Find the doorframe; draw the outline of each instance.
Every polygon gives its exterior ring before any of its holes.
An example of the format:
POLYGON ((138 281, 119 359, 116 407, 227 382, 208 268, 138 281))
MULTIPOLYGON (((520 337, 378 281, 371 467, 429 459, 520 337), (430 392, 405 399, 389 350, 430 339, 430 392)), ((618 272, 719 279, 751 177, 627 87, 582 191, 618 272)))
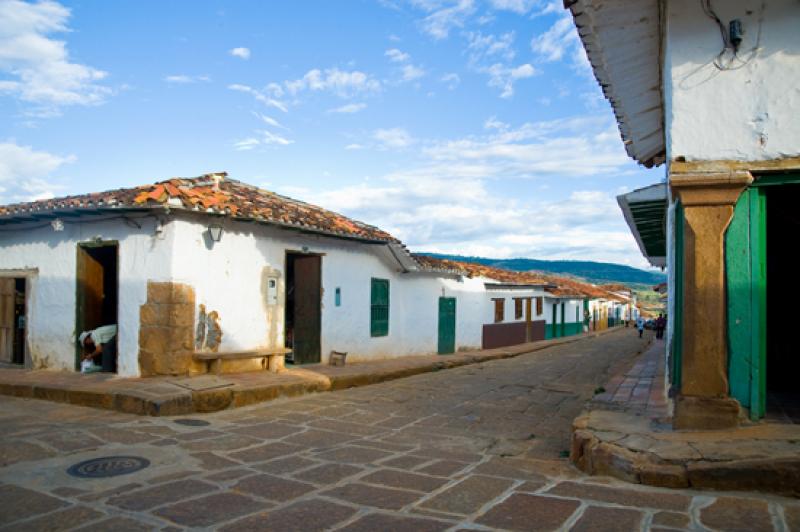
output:
POLYGON ((21 278, 25 280, 25 316, 26 324, 24 332, 23 345, 23 362, 22 367, 27 368, 33 367, 28 347, 29 331, 29 327, 32 307, 30 303, 32 300, 33 284, 33 280, 37 277, 39 272, 38 268, 26 268, 24 269, 0 269, 0 278, 12 278, 14 279, 21 278))
POLYGON ((116 316, 117 333, 114 338, 117 345, 115 350, 117 358, 117 374, 119 370, 119 359, 120 355, 119 346, 119 336, 121 328, 119 322, 120 294, 120 244, 118 240, 103 240, 100 239, 76 243, 75 282, 75 343, 75 371, 80 371, 80 366, 83 354, 83 347, 78 344, 77 339, 81 332, 83 332, 83 325, 79 302, 81 291, 77 271, 81 248, 89 248, 112 247, 116 247, 116 269, 115 273, 117 289, 117 299, 115 312, 116 316))
MULTIPOLYGON (((303 256, 308 257, 318 257, 320 262, 319 273, 319 288, 320 292, 319 311, 319 362, 315 363, 321 363, 323 359, 322 355, 323 341, 323 316, 324 306, 323 301, 325 292, 323 282, 323 259, 327 254, 323 252, 316 252, 310 251, 305 247, 298 249, 284 248, 284 285, 283 304, 284 308, 283 313, 283 327, 284 347, 286 342, 286 308, 287 302, 286 293, 289 289, 288 282, 289 255, 303 256)), ((302 363, 297 363, 292 352, 292 360, 286 360, 301 367, 302 363)), ((296 341, 296 337, 293 330, 292 349, 294 351, 296 341)), ((296 330, 296 324, 293 317, 293 326, 296 330)), ((293 273, 293 282, 297 282, 293 273)))

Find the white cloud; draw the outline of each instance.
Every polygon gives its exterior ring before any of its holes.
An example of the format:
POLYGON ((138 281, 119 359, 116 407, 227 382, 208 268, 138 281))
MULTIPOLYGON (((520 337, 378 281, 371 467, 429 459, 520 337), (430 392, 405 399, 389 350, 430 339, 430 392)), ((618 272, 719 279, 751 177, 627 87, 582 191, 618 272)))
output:
POLYGON ((373 134, 373 138, 378 142, 380 149, 401 149, 407 147, 416 142, 404 128, 391 128, 389 129, 378 129, 373 134))
POLYGON ((421 29, 436 40, 440 40, 448 37, 450 31, 454 28, 459 28, 463 27, 468 17, 472 15, 476 10, 474 0, 448 0, 432 2, 431 1, 412 1, 412 3, 430 13, 430 14, 420 21, 421 29))
POLYGON ((364 103, 349 103, 336 108, 331 109, 326 112, 330 113, 334 113, 351 114, 356 113, 366 108, 368 106, 364 103))
POLYGON ((446 84, 449 90, 453 90, 460 84, 461 80, 460 76, 456 73, 447 73, 440 78, 440 81, 446 84))
POLYGON ((50 38, 49 34, 69 32, 67 22, 71 14, 69 9, 54 1, 46 0, 35 3, 29 3, 18 0, 1 0, 0 5, 0 70, 7 78, 0 80, 0 93, 8 93, 36 106, 32 113, 42 116, 59 115, 61 107, 72 105, 94 105, 102 103, 112 90, 97 83, 107 76, 106 72, 86 65, 71 62, 65 42, 50 38))
POLYGON ((211 81, 209 77, 204 75, 202 76, 178 75, 165 76, 164 81, 171 84, 188 84, 200 82, 206 82, 211 81))
MULTIPOLYGON (((557 121, 528 123, 513 127, 493 119, 487 120, 488 132, 483 135, 433 141, 415 140, 422 145, 419 161, 405 164, 403 169, 352 186, 309 190, 303 199, 379 226, 397 236, 413 249, 500 257, 517 256, 604 260, 644 266, 643 261, 622 217, 613 195, 601 189, 608 188, 595 181, 606 175, 619 175, 630 164, 615 134, 613 122, 605 118, 578 117, 557 121), (577 186, 567 197, 560 199, 535 198, 536 192, 509 194, 498 192, 495 181, 506 178, 518 178, 516 191, 543 189, 547 180, 569 180, 577 186), (527 181, 521 178, 538 180, 541 184, 526 187, 527 181)), ((383 135, 404 138, 403 132, 383 135)))
POLYGON ((76 161, 75 156, 61 156, 42 151, 35 151, 31 146, 21 146, 12 141, 0 142, 0 204, 50 198, 62 187, 47 180, 50 175, 64 165, 76 161))
POLYGON ((349 144, 343 149, 348 150, 360 150, 364 148, 364 146, 360 144, 356 143, 351 143, 353 144, 349 144))
POLYGON ((410 60, 410 54, 403 52, 396 48, 394 48, 386 51, 384 55, 388 57, 390 61, 395 62, 401 63, 406 62, 410 60))
POLYGON ((537 3, 536 0, 489 0, 490 5, 497 10, 503 10, 512 11, 519 14, 525 14, 537 3))
MULTIPOLYGON (((286 104, 277 99, 270 96, 267 92, 258 90, 246 85, 238 84, 232 84, 228 86, 228 89, 251 95, 258 101, 266 105, 280 110, 283 112, 288 112, 288 108, 286 104)), ((270 91, 270 86, 268 86, 266 90, 270 91)))
POLYGON ((526 63, 515 67, 508 66, 500 63, 496 63, 491 66, 479 69, 480 72, 488 74, 490 78, 488 84, 489 86, 502 89, 500 97, 505 98, 510 98, 514 93, 514 83, 519 80, 529 78, 537 74, 537 70, 531 65, 526 63))
POLYGON ((263 122, 268 125, 274 127, 286 130, 287 128, 279 122, 273 118, 269 116, 256 112, 252 113, 263 122))
POLYGON ((234 143, 234 149, 238 151, 249 151, 261 146, 286 146, 295 142, 275 133, 265 130, 259 130, 255 132, 255 136, 245 138, 234 143))
POLYGON ((370 75, 360 71, 344 71, 337 68, 331 68, 323 71, 319 69, 311 69, 300 79, 285 81, 282 86, 290 95, 295 96, 304 91, 328 91, 342 98, 346 98, 361 94, 375 93, 381 91, 381 82, 370 75))
POLYGON ((511 31, 498 36, 492 34, 484 35, 480 32, 471 32, 467 33, 469 60, 470 64, 474 66, 489 60, 496 60, 499 58, 507 62, 513 60, 515 55, 513 44, 515 33, 511 31))
POLYGON ((403 66, 401 70, 402 80, 405 81, 411 81, 423 77, 426 73, 424 69, 410 64, 408 64, 403 66))
POLYGON ((248 60, 251 55, 251 50, 245 47, 237 47, 230 50, 229 53, 232 56, 240 58, 244 60, 248 60))
POLYGON ((570 16, 561 16, 556 21, 548 30, 532 39, 531 44, 531 48, 543 61, 557 61, 561 60, 565 52, 571 49, 577 39, 577 35, 575 31, 574 25, 570 16))

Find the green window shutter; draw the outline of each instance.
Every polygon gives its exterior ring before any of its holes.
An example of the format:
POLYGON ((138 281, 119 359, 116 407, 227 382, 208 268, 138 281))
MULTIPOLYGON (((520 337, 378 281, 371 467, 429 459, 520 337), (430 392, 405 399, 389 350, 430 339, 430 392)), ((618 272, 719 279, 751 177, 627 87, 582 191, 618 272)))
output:
POLYGON ((371 298, 370 321, 370 333, 372 337, 387 336, 389 332, 389 281, 385 279, 379 279, 373 278, 371 281, 371 298))

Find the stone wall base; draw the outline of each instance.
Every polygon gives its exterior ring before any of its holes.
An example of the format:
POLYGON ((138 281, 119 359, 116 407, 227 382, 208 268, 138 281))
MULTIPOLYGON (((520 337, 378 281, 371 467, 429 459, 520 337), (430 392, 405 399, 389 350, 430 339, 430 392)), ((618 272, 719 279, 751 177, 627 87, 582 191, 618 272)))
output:
POLYGON ((718 398, 678 395, 675 400, 675 407, 673 419, 673 427, 677 430, 716 430, 734 428, 738 426, 739 422, 740 407, 738 401, 732 398, 718 398))
POLYGON ((141 376, 168 375, 191 375, 206 372, 205 365, 192 359, 194 348, 195 296, 193 288, 187 284, 148 281, 146 303, 140 307, 139 362, 141 376))

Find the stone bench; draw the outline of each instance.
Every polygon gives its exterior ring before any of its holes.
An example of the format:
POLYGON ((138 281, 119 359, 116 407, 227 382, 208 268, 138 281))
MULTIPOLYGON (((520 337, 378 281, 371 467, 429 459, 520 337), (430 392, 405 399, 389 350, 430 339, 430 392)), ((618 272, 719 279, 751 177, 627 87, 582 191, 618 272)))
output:
POLYGON ((218 375, 221 373, 222 360, 239 360, 255 358, 263 358, 266 362, 264 365, 268 371, 275 373, 284 368, 284 356, 293 352, 287 348, 274 348, 272 349, 259 349, 239 351, 221 352, 197 352, 192 355, 195 360, 204 361, 214 366, 214 373, 218 375))

